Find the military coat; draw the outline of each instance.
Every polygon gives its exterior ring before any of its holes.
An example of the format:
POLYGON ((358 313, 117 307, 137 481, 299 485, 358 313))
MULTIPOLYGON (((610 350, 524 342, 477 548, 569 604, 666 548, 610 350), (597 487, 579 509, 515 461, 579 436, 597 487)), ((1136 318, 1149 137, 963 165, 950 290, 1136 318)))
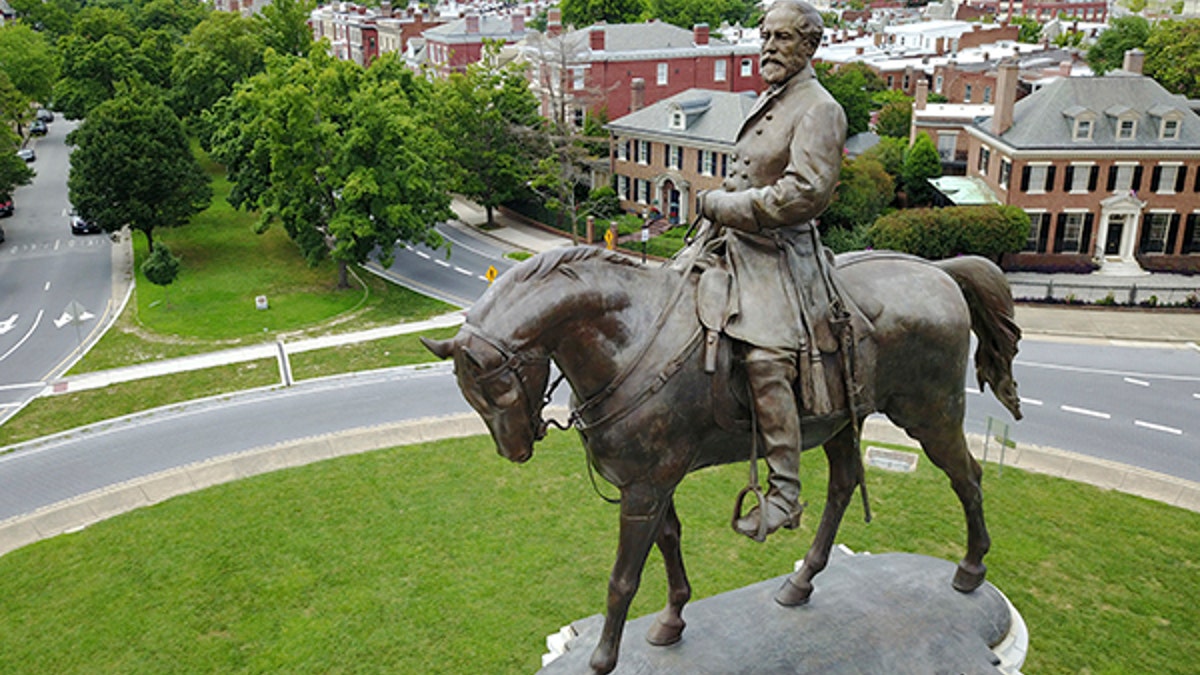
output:
POLYGON ((816 79, 811 64, 784 82, 763 92, 739 129, 734 152, 730 157, 722 190, 703 194, 701 214, 722 228, 725 256, 735 282, 725 332, 736 338, 757 346, 797 350, 811 334, 811 325, 806 330, 804 308, 811 305, 821 281, 816 259, 820 246, 813 221, 831 202, 839 176, 846 134, 846 122, 843 108, 816 79))

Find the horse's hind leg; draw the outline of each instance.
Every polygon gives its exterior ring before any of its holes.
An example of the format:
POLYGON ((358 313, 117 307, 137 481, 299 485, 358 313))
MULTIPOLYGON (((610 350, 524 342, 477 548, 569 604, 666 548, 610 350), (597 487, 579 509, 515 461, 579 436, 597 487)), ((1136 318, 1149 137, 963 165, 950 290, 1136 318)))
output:
POLYGON ((911 436, 918 440, 929 459, 950 478, 951 484, 963 507, 968 531, 967 550, 965 557, 960 562, 953 580, 953 587, 961 592, 971 592, 983 583, 986 573, 986 567, 982 560, 990 548, 990 538, 987 531, 982 504, 983 499, 981 485, 982 469, 970 453, 960 423, 947 423, 906 429, 911 436))
POLYGON ((775 601, 784 606, 794 606, 807 603, 813 590, 812 579, 826 567, 832 547, 846 508, 858 483, 858 464, 861 460, 858 455, 853 427, 849 424, 824 444, 829 466, 829 481, 827 493, 827 500, 817 532, 799 570, 788 577, 785 583, 775 595, 775 601))
POLYGON ((685 627, 681 614, 684 606, 690 599, 691 590, 684 566, 680 545, 681 535, 681 525, 671 496, 667 504, 662 525, 656 543, 664 559, 669 588, 668 593, 668 604, 658 615, 649 630, 646 637, 650 643, 659 646, 673 644, 679 640, 685 627))

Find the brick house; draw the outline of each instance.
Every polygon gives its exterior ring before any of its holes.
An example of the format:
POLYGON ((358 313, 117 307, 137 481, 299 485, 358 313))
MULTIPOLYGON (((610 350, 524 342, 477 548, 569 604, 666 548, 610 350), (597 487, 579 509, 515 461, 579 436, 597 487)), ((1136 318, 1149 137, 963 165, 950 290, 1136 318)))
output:
POLYGON ((1171 94, 1151 78, 1141 75, 1142 53, 1135 50, 1127 54, 1124 69, 1104 77, 1060 78, 1013 104, 1018 69, 1014 63, 1001 64, 995 115, 968 127, 967 176, 983 182, 999 203, 1019 206, 1029 213, 1034 226, 1025 250, 1005 261, 1013 268, 1084 268, 1095 266, 1107 273, 1140 273, 1143 269, 1200 273, 1200 119, 1183 97, 1171 94))
POLYGON ((615 119, 693 88, 730 92, 762 91, 758 60, 759 48, 757 44, 735 44, 711 37, 707 24, 696 25, 691 31, 655 20, 636 24, 597 24, 581 30, 561 34, 556 10, 552 10, 546 36, 528 41, 522 52, 530 67, 531 87, 542 102, 542 115, 551 119, 568 118, 580 125, 587 114, 615 119))
POLYGON ((515 44, 526 38, 529 32, 525 26, 525 13, 516 11, 510 15, 481 15, 473 11, 460 19, 423 32, 427 62, 438 75, 446 76, 453 72, 464 72, 468 66, 481 60, 484 49, 484 40, 497 41, 507 45, 515 44))
POLYGON ((613 121, 607 125, 610 135, 610 164, 621 206, 628 212, 643 214, 654 208, 674 223, 690 222, 697 212, 697 196, 700 191, 720 189, 727 167, 729 154, 733 152, 739 126, 754 104, 756 95, 697 89, 690 89, 613 121))

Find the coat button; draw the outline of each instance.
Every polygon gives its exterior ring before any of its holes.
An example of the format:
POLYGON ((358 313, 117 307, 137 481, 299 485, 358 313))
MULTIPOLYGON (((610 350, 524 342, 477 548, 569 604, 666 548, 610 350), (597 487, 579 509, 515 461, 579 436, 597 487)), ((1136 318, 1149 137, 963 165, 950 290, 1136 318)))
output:
POLYGON ((748 166, 752 163, 751 162, 750 158, 745 158, 743 161, 744 164, 748 166))
POLYGON ((731 158, 733 161, 737 161, 739 158, 738 154, 734 153, 731 157, 731 158))
POLYGON ((760 128, 755 130, 756 135, 762 135, 763 133, 763 129, 760 128))
POLYGON ((768 121, 772 120, 773 118, 773 114, 769 113, 765 115, 765 119, 768 121))

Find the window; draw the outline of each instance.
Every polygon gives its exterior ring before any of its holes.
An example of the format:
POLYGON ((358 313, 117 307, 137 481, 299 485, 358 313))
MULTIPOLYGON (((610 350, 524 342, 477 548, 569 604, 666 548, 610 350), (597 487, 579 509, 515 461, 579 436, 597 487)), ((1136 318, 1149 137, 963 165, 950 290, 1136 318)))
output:
POLYGON ((1136 192, 1140 187, 1142 172, 1141 167, 1135 164, 1127 163, 1117 163, 1109 169, 1107 190, 1114 193, 1136 192))
POLYGON ((990 149, 986 146, 982 146, 978 158, 977 169, 980 174, 986 176, 989 170, 990 156, 990 149))
POLYGON ((706 176, 715 176, 716 162, 715 152, 708 150, 704 150, 700 152, 700 161, 699 174, 706 176))
POLYGON ((1050 219, 1049 213, 1041 211, 1029 211, 1028 213, 1031 222, 1030 233, 1023 251, 1028 252, 1045 253, 1050 219))
POLYGON ((637 163, 645 165, 649 164, 651 160, 651 143, 647 140, 638 140, 636 148, 637 151, 636 158, 637 163))
POLYGON ((1151 212, 1147 215, 1143 225, 1144 229, 1140 250, 1143 254, 1162 254, 1167 252, 1168 236, 1173 214, 1169 212, 1151 212))
POLYGON ((669 125, 670 128, 676 130, 686 130, 686 116, 682 110, 676 109, 671 112, 671 115, 669 125))
POLYGON ((992 102, 992 88, 989 86, 985 86, 983 94, 983 103, 987 104, 992 102))
POLYGON ((1186 223, 1181 252, 1184 254, 1200 253, 1200 225, 1200 213, 1193 213, 1188 215, 1186 223))
POLYGON ((715 82, 724 82, 727 78, 726 70, 727 66, 727 62, 723 60, 714 61, 714 74, 713 78, 715 82))
POLYGON ((682 166, 682 147, 677 145, 666 145, 665 160, 667 168, 679 170, 682 166))
POLYGON ((1161 140, 1175 140, 1179 138, 1180 124, 1180 120, 1174 119, 1163 119, 1160 134, 1161 140))
POLYGON ((910 75, 906 72, 903 77, 902 83, 902 89, 906 91, 910 88, 910 75))
POLYGON ((886 79, 886 84, 889 89, 894 88, 894 75, 889 74, 886 79))
POLYGON ((650 182, 643 179, 635 179, 635 201, 636 201, 642 204, 650 204, 650 182))
POLYGON ((944 83, 944 75, 938 75, 935 77, 934 90, 935 93, 941 94, 943 89, 944 83))
POLYGON ((585 126, 586 110, 584 107, 574 107, 572 110, 574 128, 581 129, 585 126))
POLYGON ((741 77, 751 77, 753 74, 753 59, 747 58, 743 58, 741 64, 740 73, 741 77))
POLYGON ((617 178, 617 193, 619 199, 626 200, 629 198, 629 182, 630 180, 628 176, 618 175, 617 178))
POLYGON ((620 161, 628 161, 629 157, 629 141, 622 141, 618 140, 616 144, 616 159, 620 161))
POLYGON ((1000 163, 1000 167, 999 184, 1003 189, 1007 190, 1009 186, 1011 176, 1012 162, 1006 158, 1001 158, 1000 163))
POLYGON ((1045 163, 1031 164, 1025 166, 1022 173, 1021 191, 1031 194, 1043 194, 1053 190, 1055 171, 1055 166, 1045 163))
POLYGON ((1093 163, 1072 163, 1066 170, 1064 180, 1064 191, 1080 194, 1089 192, 1095 189, 1095 182, 1098 169, 1093 163))
POLYGON ((973 88, 971 84, 966 84, 964 91, 964 103, 970 103, 972 98, 973 88))
POLYGON ((1163 163, 1155 167, 1152 173, 1150 191, 1160 194, 1173 194, 1182 190, 1185 177, 1182 165, 1177 163, 1167 164, 1163 163))
POLYGON ((664 86, 668 84, 668 63, 659 63, 657 66, 657 74, 656 83, 660 86, 664 86))
POLYGON ((1060 234, 1062 240, 1058 243, 1060 247, 1059 252, 1066 253, 1080 253, 1083 235, 1084 225, 1084 213, 1063 213, 1063 225, 1060 234))
POLYGON ((1075 123, 1073 136, 1074 140, 1091 140, 1092 136, 1092 122, 1090 119, 1082 118, 1080 119, 1076 119, 1075 123))
POLYGON ((957 145, 957 133, 943 133, 939 132, 937 135, 937 151, 942 162, 948 162, 953 161, 957 145))
POLYGON ((575 90, 581 90, 585 88, 585 68, 572 68, 573 78, 572 88, 575 90))
POLYGON ((1123 119, 1119 121, 1117 129, 1117 140, 1130 140, 1134 138, 1136 133, 1136 120, 1132 119, 1123 119))

